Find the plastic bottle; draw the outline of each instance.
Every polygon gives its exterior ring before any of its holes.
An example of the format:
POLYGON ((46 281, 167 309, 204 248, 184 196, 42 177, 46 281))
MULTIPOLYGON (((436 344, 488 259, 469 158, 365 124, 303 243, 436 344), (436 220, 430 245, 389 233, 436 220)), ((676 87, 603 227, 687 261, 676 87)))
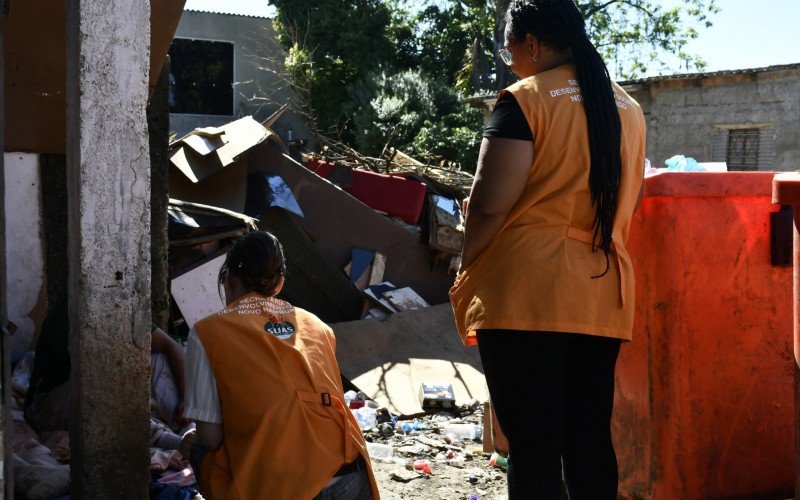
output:
POLYGON ((391 460, 393 456, 393 447, 389 445, 370 442, 366 442, 368 453, 371 459, 376 460, 391 460))
POLYGON ((461 468, 465 467, 465 459, 463 455, 457 455, 452 458, 449 459, 445 462, 449 465, 456 467, 461 468))
POLYGON ((481 439, 483 430, 481 425, 475 424, 452 423, 446 425, 444 429, 445 434, 453 434, 457 436, 461 439, 472 439, 474 440, 481 439))
POLYGON ((508 468, 508 462, 506 458, 500 455, 495 451, 490 458, 490 464, 495 467, 500 468, 504 470, 508 468))
POLYGON ((410 432, 419 430, 425 428, 425 425, 416 420, 414 421, 399 421, 395 423, 395 428, 400 431, 406 434, 410 433, 410 432))

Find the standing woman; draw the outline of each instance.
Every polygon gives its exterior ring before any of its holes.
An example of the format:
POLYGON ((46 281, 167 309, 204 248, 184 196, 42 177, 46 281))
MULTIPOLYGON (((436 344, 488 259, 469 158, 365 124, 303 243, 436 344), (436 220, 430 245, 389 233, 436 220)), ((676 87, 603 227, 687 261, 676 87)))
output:
POLYGON ((645 124, 640 106, 610 79, 607 68, 586 34, 584 19, 572 0, 512 0, 506 15, 506 47, 500 54, 522 80, 502 91, 484 134, 476 177, 468 207, 462 269, 450 293, 459 331, 466 345, 478 345, 496 415, 510 446, 508 485, 510 498, 559 499, 563 472, 571 499, 616 499, 618 475, 610 429, 614 392, 614 372, 621 341, 631 339, 634 310, 634 273, 625 245, 642 183, 645 148, 645 124))
POLYGON ((200 490, 206 499, 278 499, 365 500, 379 497, 361 430, 351 412, 345 405, 332 330, 314 315, 275 298, 282 288, 286 269, 281 245, 275 237, 263 230, 248 234, 236 242, 228 254, 220 272, 220 284, 224 285, 227 308, 196 323, 188 338, 186 369, 188 384, 185 417, 196 420, 201 446, 207 450, 201 467, 200 490))

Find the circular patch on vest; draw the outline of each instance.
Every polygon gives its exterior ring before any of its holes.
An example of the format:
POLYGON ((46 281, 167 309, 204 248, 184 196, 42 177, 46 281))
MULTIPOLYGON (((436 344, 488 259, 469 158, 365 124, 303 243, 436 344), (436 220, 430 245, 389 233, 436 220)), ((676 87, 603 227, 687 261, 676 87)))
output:
POLYGON ((291 337, 295 332, 295 326, 288 322, 278 322, 268 321, 264 326, 265 331, 275 336, 280 339, 285 339, 291 337))

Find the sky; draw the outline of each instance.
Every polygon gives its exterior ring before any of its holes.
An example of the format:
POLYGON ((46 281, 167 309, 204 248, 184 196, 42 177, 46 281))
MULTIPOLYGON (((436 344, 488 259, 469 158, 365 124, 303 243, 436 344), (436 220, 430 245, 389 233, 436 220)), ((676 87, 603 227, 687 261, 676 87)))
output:
MULTIPOLYGON (((700 37, 690 42, 686 50, 703 58, 708 64, 706 71, 717 71, 761 67, 782 64, 800 63, 800 6, 800 0, 717 0, 717 4, 721 11, 710 19, 714 24, 711 28, 699 27, 700 37)), ((665 6, 674 6, 683 3, 677 0, 662 0, 665 6)), ((675 67, 676 72, 681 72, 683 68, 675 67)))
MULTIPOLYGON (((708 63, 706 71, 717 71, 761 67, 780 64, 800 63, 800 0, 716 0, 721 12, 711 18, 714 24, 711 28, 699 27, 700 37, 689 44, 687 52, 698 55, 708 63)), ((274 15, 274 9, 264 0, 187 0, 185 8, 251 15, 274 15)), ((676 61, 665 74, 686 72, 676 61)), ((681 4, 681 0, 658 0, 667 8, 681 4)), ((647 75, 658 74, 653 70, 647 75)))

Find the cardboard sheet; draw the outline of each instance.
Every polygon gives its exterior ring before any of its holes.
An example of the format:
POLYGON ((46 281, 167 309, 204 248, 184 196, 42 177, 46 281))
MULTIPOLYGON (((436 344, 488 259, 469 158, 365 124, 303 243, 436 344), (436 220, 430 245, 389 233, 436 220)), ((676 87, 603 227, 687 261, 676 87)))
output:
POLYGON ((222 255, 192 270, 173 279, 171 283, 171 293, 188 325, 191 329, 197 321, 224 308, 224 304, 218 286, 218 274, 226 255, 222 255))
POLYGON ((457 334, 450 303, 437 306, 395 314, 382 319, 374 319, 332 324, 337 341, 337 356, 342 373, 369 396, 399 415, 420 412, 419 391, 422 382, 437 384, 453 384, 457 404, 462 404, 474 398, 483 401, 488 400, 488 392, 477 348, 464 346, 457 334))

